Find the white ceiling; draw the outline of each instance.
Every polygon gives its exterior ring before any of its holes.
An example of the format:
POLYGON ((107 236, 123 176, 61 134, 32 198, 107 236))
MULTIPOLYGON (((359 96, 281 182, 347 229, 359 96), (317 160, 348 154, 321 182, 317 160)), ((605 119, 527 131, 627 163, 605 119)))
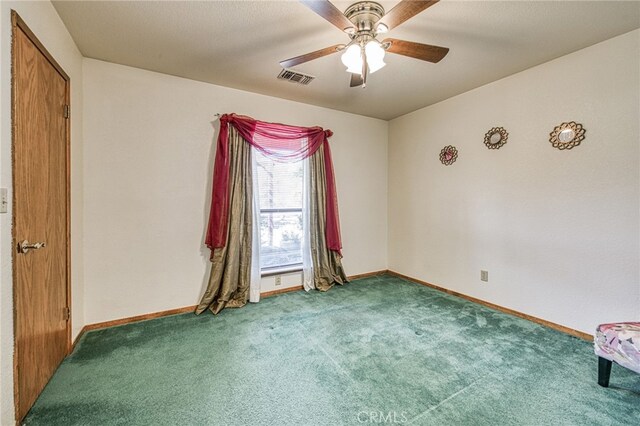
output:
MULTIPOLYGON (((349 76, 340 60, 340 54, 335 54, 297 66, 297 70, 317 77, 308 87, 276 79, 281 69, 278 61, 349 40, 347 36, 298 1, 261 1, 53 1, 54 5, 84 56, 187 78, 388 120, 585 47, 640 27, 640 1, 624 1, 442 1, 389 32, 386 36, 448 47, 451 51, 440 63, 434 64, 392 54, 386 54, 387 67, 370 76, 366 89, 349 87, 349 76)), ((339 10, 345 10, 352 2, 334 1, 339 10)), ((398 2, 379 1, 387 11, 398 2)))

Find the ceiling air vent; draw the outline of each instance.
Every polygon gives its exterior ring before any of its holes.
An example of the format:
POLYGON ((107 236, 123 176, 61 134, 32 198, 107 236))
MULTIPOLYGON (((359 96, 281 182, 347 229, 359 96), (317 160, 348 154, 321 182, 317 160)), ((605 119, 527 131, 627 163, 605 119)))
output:
POLYGON ((314 76, 308 75, 293 71, 285 69, 283 69, 280 73, 277 78, 285 80, 304 85, 307 85, 316 78, 314 76))

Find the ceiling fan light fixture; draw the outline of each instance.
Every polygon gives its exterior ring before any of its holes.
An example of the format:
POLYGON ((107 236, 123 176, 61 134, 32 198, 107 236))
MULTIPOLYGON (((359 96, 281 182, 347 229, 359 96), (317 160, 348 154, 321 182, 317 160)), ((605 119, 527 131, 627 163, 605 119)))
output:
POLYGON ((389 30, 388 26, 383 23, 379 23, 376 28, 376 32, 379 33, 387 33, 389 30))
POLYGON ((322 49, 279 62, 284 69, 338 52, 342 52, 341 59, 351 76, 350 87, 366 86, 367 76, 386 66, 384 59, 386 52, 409 57, 429 62, 436 63, 445 57, 449 51, 448 48, 389 38, 382 43, 375 38, 380 34, 386 33, 438 2, 438 0, 401 0, 387 13, 382 5, 374 0, 357 0, 343 12, 334 5, 331 0, 298 0, 334 26, 348 34, 350 41, 347 45, 341 44, 322 49))
POLYGON ((381 45, 378 41, 374 39, 368 42, 365 47, 365 55, 370 73, 373 73, 382 68, 387 64, 384 61, 385 51, 381 45))
POLYGON ((342 62, 347 68, 347 72, 358 74, 362 74, 362 50, 358 44, 353 44, 348 47, 341 57, 342 62))

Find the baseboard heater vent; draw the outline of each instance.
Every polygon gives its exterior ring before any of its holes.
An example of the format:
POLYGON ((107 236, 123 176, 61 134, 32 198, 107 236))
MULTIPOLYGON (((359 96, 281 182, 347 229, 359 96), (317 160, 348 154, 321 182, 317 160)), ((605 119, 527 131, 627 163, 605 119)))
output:
POLYGON ((303 74, 292 70, 283 69, 277 77, 277 78, 304 85, 307 85, 316 78, 310 75, 303 74))

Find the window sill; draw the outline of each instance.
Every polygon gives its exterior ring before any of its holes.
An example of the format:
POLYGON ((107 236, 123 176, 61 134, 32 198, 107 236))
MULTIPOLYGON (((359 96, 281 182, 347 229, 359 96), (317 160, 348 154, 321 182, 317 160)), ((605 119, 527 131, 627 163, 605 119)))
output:
POLYGON ((285 267, 277 268, 272 268, 261 270, 261 277, 266 277, 285 274, 298 272, 302 272, 302 265, 301 264, 297 265, 293 265, 285 267))

